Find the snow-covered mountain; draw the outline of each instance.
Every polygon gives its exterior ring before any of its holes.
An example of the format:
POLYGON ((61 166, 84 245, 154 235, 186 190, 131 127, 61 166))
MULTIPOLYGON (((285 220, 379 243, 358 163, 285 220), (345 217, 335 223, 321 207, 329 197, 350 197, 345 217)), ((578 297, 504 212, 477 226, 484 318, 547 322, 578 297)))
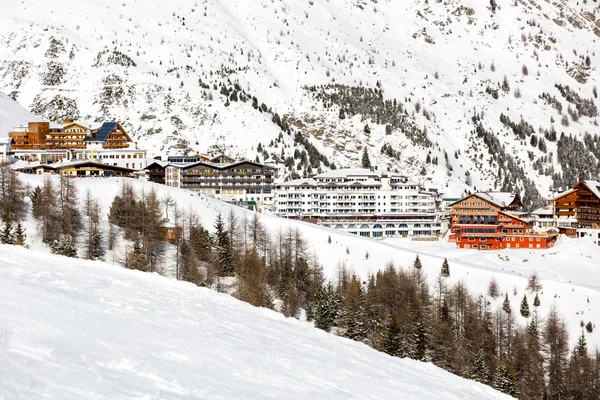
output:
POLYGON ((507 399, 511 398, 479 383, 461 378, 429 364, 388 356, 359 343, 337 337, 272 311, 254 307, 213 291, 158 276, 121 269, 102 263, 69 259, 5 245, 0 247, 0 307, 2 311, 0 318, 0 375, 4 378, 0 390, 0 398, 21 399, 59 398, 64 399, 119 399, 142 398, 180 399, 278 398, 377 399, 393 398, 416 399, 507 399))
POLYGON ((33 112, 55 121, 71 116, 93 124, 105 119, 119 119, 154 154, 222 149, 261 160, 272 153, 289 157, 290 170, 299 174, 331 167, 357 165, 365 147, 375 165, 430 177, 449 194, 458 194, 467 189, 513 188, 524 192, 526 205, 535 205, 553 189, 564 187, 581 176, 598 175, 600 152, 596 87, 600 79, 595 51, 600 39, 600 14, 597 2, 518 0, 381 1, 353 0, 306 1, 184 0, 166 3, 155 0, 93 1, 26 1, 2 0, 0 4, 0 89, 33 112))

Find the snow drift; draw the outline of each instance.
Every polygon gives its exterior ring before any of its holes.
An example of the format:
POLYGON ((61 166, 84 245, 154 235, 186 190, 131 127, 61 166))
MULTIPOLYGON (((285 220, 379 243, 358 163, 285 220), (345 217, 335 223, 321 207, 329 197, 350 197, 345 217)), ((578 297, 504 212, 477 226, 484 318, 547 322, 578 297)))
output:
POLYGON ((481 384, 460 378, 431 365, 392 357, 375 351, 364 345, 331 335, 269 310, 255 308, 228 296, 156 275, 125 270, 99 262, 89 262, 49 255, 12 246, 0 246, 0 354, 1 398, 121 399, 126 398, 196 399, 201 398, 335 398, 473 399, 506 399, 510 398, 481 384))

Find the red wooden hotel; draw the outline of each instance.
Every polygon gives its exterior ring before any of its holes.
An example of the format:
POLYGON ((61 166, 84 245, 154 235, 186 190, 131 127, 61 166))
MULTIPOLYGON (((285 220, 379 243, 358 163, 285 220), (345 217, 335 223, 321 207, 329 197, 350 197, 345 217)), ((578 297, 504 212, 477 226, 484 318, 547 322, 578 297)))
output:
POLYGON ((558 233, 550 232, 534 232, 534 219, 527 218, 525 213, 520 211, 522 204, 519 195, 505 192, 480 192, 468 196, 452 204, 451 219, 451 233, 448 241, 456 243, 459 248, 467 248, 483 250, 494 250, 508 248, 525 248, 540 249, 552 247, 558 236, 558 233))

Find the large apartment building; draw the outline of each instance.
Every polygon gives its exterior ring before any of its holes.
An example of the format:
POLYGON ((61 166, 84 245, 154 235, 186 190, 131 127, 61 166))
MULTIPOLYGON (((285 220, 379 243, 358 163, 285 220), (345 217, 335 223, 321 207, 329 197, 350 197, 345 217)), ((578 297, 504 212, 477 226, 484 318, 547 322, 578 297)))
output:
POLYGON ((554 207, 554 213, 558 223, 566 222, 568 224, 572 224, 576 223, 578 227, 583 228, 600 229, 600 182, 593 180, 585 180, 578 183, 571 189, 558 195, 553 199, 554 207))
POLYGON ((536 220, 529 217, 527 213, 520 211, 522 206, 520 198, 517 194, 504 192, 480 192, 468 196, 452 204, 450 242, 455 242, 459 248, 467 248, 483 250, 493 250, 505 248, 533 248, 538 249, 552 247, 559 233, 551 230, 543 231, 535 229, 536 220))
POLYGON ((220 157, 213 162, 201 161, 187 164, 165 163, 155 162, 148 166, 147 173, 151 179, 158 181, 164 180, 165 185, 193 190, 225 200, 234 201, 252 201, 267 202, 272 200, 273 177, 274 173, 272 169, 264 165, 249 161, 241 161, 229 163, 222 163, 224 157, 220 157), (164 168, 164 179, 160 170, 164 168))
POLYGON ((427 189, 420 183, 410 181, 402 175, 386 172, 380 172, 363 169, 342 169, 326 172, 312 177, 275 184, 274 203, 274 213, 282 217, 307 220, 323 226, 342 230, 365 237, 427 236, 441 235, 441 224, 438 212, 440 197, 437 191, 427 189))

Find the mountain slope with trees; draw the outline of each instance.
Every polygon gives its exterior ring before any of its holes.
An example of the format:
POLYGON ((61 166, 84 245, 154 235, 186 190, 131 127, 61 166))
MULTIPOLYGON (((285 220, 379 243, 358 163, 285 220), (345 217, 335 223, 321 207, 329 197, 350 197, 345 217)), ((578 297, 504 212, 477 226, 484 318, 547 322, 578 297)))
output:
POLYGON ((359 165, 366 149, 374 166, 400 170, 410 175, 432 178, 445 192, 456 195, 466 190, 508 189, 523 193, 527 206, 536 207, 549 192, 567 187, 579 178, 597 177, 599 156, 597 87, 599 80, 596 49, 600 39, 600 15, 597 2, 528 0, 508 2, 466 0, 397 2, 332 0, 327 2, 212 0, 183 0, 174 4, 128 0, 118 6, 106 1, 44 3, 3 1, 0 22, 0 89, 31 111, 56 122, 64 118, 79 118, 93 125, 104 119, 119 119, 142 145, 159 154, 225 150, 261 161, 273 154, 284 157, 290 177, 337 167, 359 165))

